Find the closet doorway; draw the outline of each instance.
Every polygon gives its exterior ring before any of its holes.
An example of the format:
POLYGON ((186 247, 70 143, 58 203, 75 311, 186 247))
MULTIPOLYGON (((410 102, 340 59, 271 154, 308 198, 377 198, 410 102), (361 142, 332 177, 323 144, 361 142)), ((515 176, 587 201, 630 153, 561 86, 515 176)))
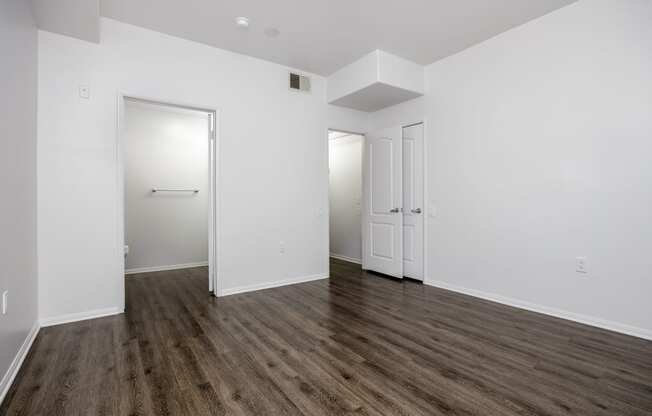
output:
POLYGON ((422 281, 424 277, 424 134, 423 122, 404 126, 394 126, 367 135, 364 148, 363 171, 362 227, 363 245, 362 265, 364 269, 374 271, 397 278, 407 277, 422 281))
POLYGON ((188 274, 206 276, 208 290, 213 292, 216 285, 216 151, 216 111, 123 96, 121 101, 119 149, 122 192, 122 224, 124 247, 124 274, 128 277, 147 276, 151 277, 188 274))

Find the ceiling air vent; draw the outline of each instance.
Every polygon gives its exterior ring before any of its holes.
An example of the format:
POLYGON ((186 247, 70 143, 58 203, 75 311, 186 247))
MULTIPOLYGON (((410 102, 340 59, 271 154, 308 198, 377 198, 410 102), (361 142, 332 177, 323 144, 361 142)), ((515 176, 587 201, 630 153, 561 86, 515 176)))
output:
POLYGON ((306 92, 310 92, 311 87, 310 82, 310 78, 297 74, 293 73, 289 73, 289 88, 292 90, 302 91, 306 92))

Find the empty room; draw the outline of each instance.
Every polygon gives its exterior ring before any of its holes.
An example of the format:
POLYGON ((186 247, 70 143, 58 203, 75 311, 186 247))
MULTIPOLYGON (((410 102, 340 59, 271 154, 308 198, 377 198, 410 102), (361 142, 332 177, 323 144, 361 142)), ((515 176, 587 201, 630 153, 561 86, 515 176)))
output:
POLYGON ((652 416, 652 0, 357 0, 267 1, 253 0, 0 0, 0 416, 106 415, 277 415, 652 416))

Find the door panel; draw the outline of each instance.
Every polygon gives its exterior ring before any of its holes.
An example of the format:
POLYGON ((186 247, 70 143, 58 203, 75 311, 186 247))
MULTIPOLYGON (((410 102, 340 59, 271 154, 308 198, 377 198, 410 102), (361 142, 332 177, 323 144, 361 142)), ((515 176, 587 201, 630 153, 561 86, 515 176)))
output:
POLYGON ((414 235, 415 231, 415 227, 409 224, 405 224, 405 220, 404 218, 403 235, 403 255, 404 261, 415 261, 415 250, 414 243, 415 237, 414 235))
POLYGON ((389 224, 379 223, 370 223, 370 240, 372 245, 371 250, 372 256, 392 260, 394 257, 394 226, 389 224))
POLYGON ((392 195, 392 190, 393 186, 392 181, 394 167, 392 161, 392 155, 393 147, 392 140, 381 137, 370 143, 369 159, 371 172, 371 185, 372 189, 371 196, 371 210, 373 214, 380 215, 386 214, 394 207, 392 195))
POLYGON ((403 217, 400 213, 403 198, 402 187, 402 158, 401 154, 402 142, 402 132, 400 127, 393 127, 367 136, 365 142, 363 194, 363 268, 400 278, 403 276, 403 217))
POLYGON ((424 190, 423 149, 423 123, 403 128, 403 231, 404 247, 403 260, 404 276, 423 281, 424 247, 423 224, 424 211, 423 207, 424 199, 423 194, 424 190))

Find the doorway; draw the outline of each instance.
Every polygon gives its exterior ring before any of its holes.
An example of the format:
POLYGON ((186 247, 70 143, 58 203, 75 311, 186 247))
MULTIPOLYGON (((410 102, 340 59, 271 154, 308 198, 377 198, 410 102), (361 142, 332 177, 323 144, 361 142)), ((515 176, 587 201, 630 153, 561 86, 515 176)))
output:
POLYGON ((362 265, 364 269, 374 271, 397 278, 408 277, 420 281, 424 280, 424 159, 424 126, 422 122, 408 125, 390 127, 367 135, 364 148, 363 171, 362 227, 363 245, 362 265))
POLYGON ((334 130, 329 130, 328 138, 329 170, 329 249, 330 257, 354 263, 361 264, 362 247, 361 218, 362 186, 362 157, 364 142, 364 136, 360 134, 334 130))
POLYGON ((217 230, 216 201, 217 126, 216 111, 197 107, 173 104, 121 95, 118 139, 120 182, 122 186, 121 239, 124 243, 124 276, 193 268, 192 272, 206 275, 208 290, 214 293, 217 286, 216 237, 217 230))

